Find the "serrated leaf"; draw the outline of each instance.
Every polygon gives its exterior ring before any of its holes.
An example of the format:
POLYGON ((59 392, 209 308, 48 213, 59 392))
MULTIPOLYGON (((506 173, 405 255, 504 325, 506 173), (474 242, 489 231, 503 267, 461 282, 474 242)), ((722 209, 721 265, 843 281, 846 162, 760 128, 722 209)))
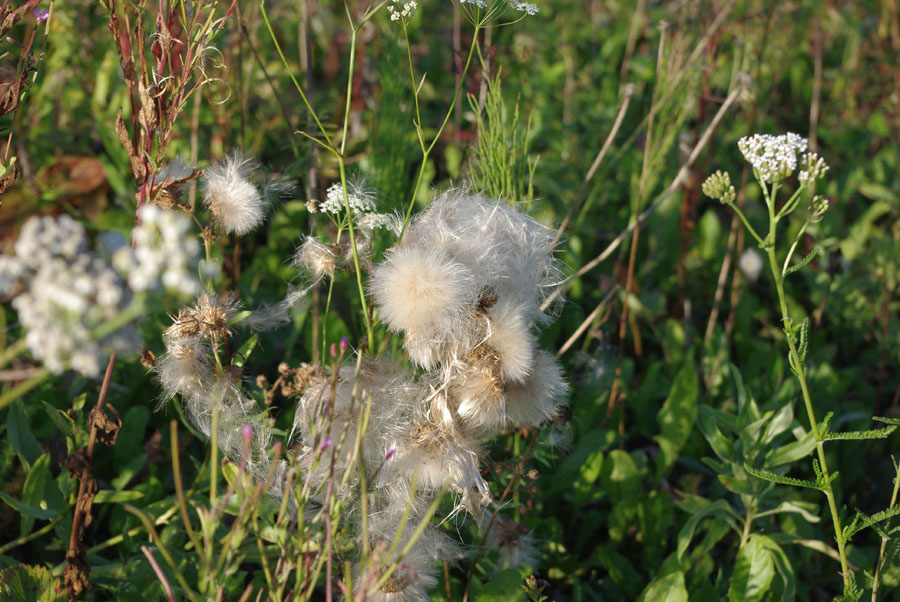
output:
POLYGON ((784 276, 786 276, 798 271, 809 264, 812 260, 816 258, 820 252, 820 249, 817 245, 811 252, 800 261, 792 266, 788 267, 785 271, 784 276))
POLYGON ((879 429, 873 429, 861 431, 852 431, 832 433, 828 432, 821 435, 823 440, 851 440, 878 439, 888 438, 897 428, 896 424, 879 429))
POLYGON ((900 425, 900 419, 896 418, 882 417, 873 417, 873 420, 880 422, 891 425, 900 425))
POLYGON ((759 602, 770 588, 775 574, 775 563, 772 553, 758 535, 753 533, 738 553, 730 583, 729 592, 729 602, 759 602))
POLYGON ((805 368, 805 362, 807 354, 809 339, 809 333, 810 323, 808 317, 801 323, 798 349, 798 353, 800 360, 801 366, 805 368))
POLYGON ((754 468, 745 462, 743 466, 747 473, 758 478, 779 484, 810 488, 822 490, 821 483, 807 480, 803 480, 779 475, 769 471, 754 468))
POLYGON ((849 541, 855 534, 878 523, 891 518, 900 514, 900 505, 897 505, 870 516, 858 511, 856 516, 851 524, 844 528, 844 533, 845 541, 849 541))

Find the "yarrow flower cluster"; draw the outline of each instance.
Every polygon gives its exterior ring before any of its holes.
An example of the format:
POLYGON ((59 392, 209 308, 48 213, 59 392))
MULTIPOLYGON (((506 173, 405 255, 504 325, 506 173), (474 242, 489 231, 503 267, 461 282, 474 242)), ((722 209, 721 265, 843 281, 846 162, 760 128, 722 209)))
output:
POLYGON ((133 327, 127 326, 102 334, 97 333, 119 316, 131 302, 131 296, 121 278, 104 259, 88 250, 88 240, 84 228, 67 214, 57 218, 49 216, 31 218, 25 223, 15 244, 15 255, 0 255, 0 294, 17 294, 12 302, 26 331, 25 340, 31 353, 56 375, 69 367, 89 376, 98 376, 108 353, 134 350, 137 344, 137 334, 133 327))
MULTIPOLYGON (((539 12, 539 8, 536 4, 517 0, 506 0, 505 4, 514 10, 530 15, 534 15, 539 12)), ((460 0, 460 4, 470 4, 484 10, 488 9, 489 1, 487 0, 460 0)), ((492 4, 491 8, 494 8, 492 4)))
POLYGON ((788 133, 777 136, 766 134, 757 134, 741 138, 738 143, 738 147, 745 158, 759 174, 763 181, 771 183, 777 182, 789 176, 797 168, 798 154, 805 152, 807 148, 807 140, 794 133, 788 133))
MULTIPOLYGON (((357 226, 369 232, 377 228, 393 227, 395 221, 392 215, 378 213, 375 201, 374 195, 366 190, 363 185, 356 183, 350 183, 347 190, 347 203, 355 217, 357 226)), ((323 203, 310 205, 311 210, 338 216, 345 210, 343 186, 337 181, 326 190, 326 198, 323 203)))
POLYGON ((815 181, 825 175, 829 168, 823 159, 814 153, 809 153, 802 158, 801 165, 801 170, 798 175, 799 182, 803 184, 815 184, 815 181))
POLYGON ((722 204, 729 204, 735 201, 736 197, 736 192, 734 187, 731 182, 729 174, 726 172, 717 171, 706 179, 702 186, 702 190, 704 194, 713 199, 719 200, 722 204))
POLYGON ((414 0, 410 0, 406 2, 402 2, 402 0, 392 0, 392 4, 388 4, 386 8, 390 14, 391 21, 408 20, 417 8, 417 2, 414 0))
POLYGON ((192 225, 189 217, 175 211, 162 209, 155 205, 150 204, 142 206, 138 213, 140 223, 134 229, 134 250, 123 244, 112 254, 112 260, 117 269, 128 276, 128 284, 133 291, 146 291, 164 289, 174 291, 186 296, 194 296, 200 292, 200 283, 197 276, 197 269, 201 250, 199 242, 195 236, 190 235, 192 225))

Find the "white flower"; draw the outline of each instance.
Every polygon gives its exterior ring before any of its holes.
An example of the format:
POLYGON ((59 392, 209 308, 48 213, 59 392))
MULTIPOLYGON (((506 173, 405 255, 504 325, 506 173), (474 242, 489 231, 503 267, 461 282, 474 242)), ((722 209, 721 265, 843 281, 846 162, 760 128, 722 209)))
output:
POLYGON ((373 212, 357 213, 357 226, 365 230, 371 231, 378 228, 392 228, 393 222, 394 220, 392 215, 373 212))
POLYGON ((402 0, 392 0, 393 4, 388 4, 387 9, 391 16, 391 21, 397 21, 401 19, 408 21, 412 16, 417 7, 417 2, 414 0, 410 0, 406 2, 402 2, 402 0))
POLYGON ((251 231, 261 224, 268 208, 268 204, 256 184, 251 181, 251 176, 257 168, 256 164, 238 152, 233 152, 212 166, 206 168, 203 178, 203 201, 227 232, 241 236, 251 231))
MULTIPOLYGON (((371 212, 376 210, 376 207, 373 196, 358 185, 348 184, 347 198, 350 208, 356 212, 371 212)), ((329 187, 326 193, 326 200, 318 208, 319 211, 336 215, 340 214, 345 208, 342 184, 336 182, 329 187)))
POLYGON ((68 215, 57 218, 49 217, 32 218, 25 224, 15 245, 16 257, 0 256, 0 285, 9 293, 16 282, 21 282, 25 290, 11 301, 26 332, 25 340, 32 355, 54 374, 70 368, 89 376, 98 376, 109 352, 131 352, 137 345, 137 333, 132 326, 126 326, 99 339, 94 334, 97 329, 115 319, 127 306, 131 299, 123 281, 105 260, 87 250, 87 238, 83 228, 68 215))
MULTIPOLYGON (((525 13, 528 15, 534 15, 539 12, 539 8, 536 4, 517 0, 506 0, 507 5, 514 10, 525 13)), ((488 9, 488 0, 460 0, 460 4, 470 4, 481 9, 488 9)), ((492 10, 495 7, 491 6, 492 10)))
POLYGON ((197 238, 190 235, 191 220, 185 215, 173 210, 166 210, 154 205, 144 205, 139 211, 140 224, 134 228, 134 250, 124 244, 112 253, 113 266, 128 277, 129 286, 135 291, 150 291, 164 289, 186 295, 195 296, 200 290, 200 284, 196 274, 201 249, 197 238))
POLYGON ((816 180, 822 177, 830 169, 823 159, 813 152, 805 155, 801 161, 801 170, 798 175, 799 182, 803 184, 811 183, 814 185, 816 180))
POLYGON ((807 140, 794 133, 789 133, 779 136, 774 136, 766 134, 758 134, 741 138, 738 143, 739 148, 745 158, 757 171, 765 182, 773 183, 782 180, 790 175, 797 167, 797 155, 807 150, 807 140))

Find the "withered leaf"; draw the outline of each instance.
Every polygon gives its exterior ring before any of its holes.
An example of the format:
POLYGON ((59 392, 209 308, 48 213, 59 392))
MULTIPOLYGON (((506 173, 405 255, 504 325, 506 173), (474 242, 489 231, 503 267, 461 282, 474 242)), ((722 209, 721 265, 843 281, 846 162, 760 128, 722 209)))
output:
POLYGON ((111 417, 102 410, 95 407, 90 412, 87 423, 88 428, 92 429, 96 429, 96 440, 101 443, 110 446, 115 444, 119 432, 122 426, 122 421, 118 413, 112 405, 106 403, 105 407, 108 408, 112 415, 111 417))

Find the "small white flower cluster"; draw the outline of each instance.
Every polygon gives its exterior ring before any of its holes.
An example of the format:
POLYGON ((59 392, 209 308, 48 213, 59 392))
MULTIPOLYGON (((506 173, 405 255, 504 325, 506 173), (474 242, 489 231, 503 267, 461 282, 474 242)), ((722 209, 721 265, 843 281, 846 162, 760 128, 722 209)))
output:
POLYGON ((21 290, 12 302, 26 331, 25 339, 31 353, 52 372, 57 374, 69 367, 89 376, 99 376, 105 358, 109 353, 133 350, 137 345, 137 334, 133 327, 126 326, 97 339, 94 332, 116 318, 130 303, 130 295, 119 275, 102 258, 88 250, 88 239, 83 227, 67 214, 56 218, 48 216, 31 218, 25 223, 15 244, 15 256, 0 255, 0 294, 12 294, 21 290))
MULTIPOLYGON (((539 8, 535 3, 524 2, 520 0, 507 0, 508 6, 514 10, 525 13, 528 15, 534 15, 539 12, 539 8)), ((460 4, 471 4, 481 9, 488 9, 488 0, 460 0, 460 4)))
POLYGON ((741 138, 738 142, 738 146, 745 159, 756 169, 763 181, 771 183, 778 182, 789 176, 797 168, 798 154, 805 152, 807 148, 807 140, 794 133, 788 133, 777 136, 766 134, 757 134, 741 138))
POLYGON ((717 171, 709 176, 702 185, 702 192, 707 196, 713 199, 719 200, 722 204, 729 204, 734 202, 736 198, 736 191, 731 182, 729 174, 726 172, 717 171))
POLYGON ((801 165, 801 170, 798 175, 798 179, 801 184, 810 184, 814 185, 816 180, 824 176, 829 168, 823 159, 814 153, 809 153, 802 158, 801 165))
POLYGON ((188 296, 194 296, 200 292, 200 283, 197 276, 197 268, 201 251, 199 241, 189 234, 192 226, 190 218, 173 210, 165 210, 156 205, 149 204, 142 206, 138 213, 140 223, 134 229, 134 250, 124 244, 112 254, 113 265, 121 272, 128 275, 128 283, 133 291, 153 291, 162 288, 188 296))
POLYGON ((410 0, 401 4, 402 0, 392 0, 393 4, 388 4, 387 9, 390 14, 391 21, 398 21, 402 19, 409 19, 417 8, 417 2, 414 0, 410 0))
POLYGON ((206 169, 202 179, 204 203, 227 233, 241 236, 251 231, 260 225, 264 219, 269 206, 263 190, 253 181, 254 175, 258 170, 258 165, 253 161, 243 156, 239 151, 235 151, 206 169))
MULTIPOLYGON (((353 183, 348 185, 347 201, 355 217, 357 225, 364 230, 371 231, 377 228, 393 227, 395 221, 392 215, 378 213, 373 194, 365 190, 361 184, 353 183)), ((318 211, 338 216, 345 208, 343 189, 341 183, 337 182, 328 187, 325 201, 316 207, 318 211)))

